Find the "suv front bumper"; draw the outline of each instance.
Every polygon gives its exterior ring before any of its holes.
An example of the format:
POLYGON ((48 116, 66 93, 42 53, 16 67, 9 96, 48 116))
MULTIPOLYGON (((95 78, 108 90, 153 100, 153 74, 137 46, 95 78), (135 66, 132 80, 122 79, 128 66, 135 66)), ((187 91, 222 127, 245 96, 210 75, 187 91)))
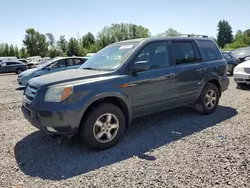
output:
POLYGON ((22 112, 25 118, 35 127, 42 131, 50 134, 54 134, 71 136, 76 134, 78 130, 79 124, 76 128, 76 120, 75 122, 73 121, 69 122, 68 120, 72 120, 72 116, 76 115, 77 111, 66 111, 57 111, 43 110, 33 109, 31 103, 30 104, 24 95, 22 105, 22 112))

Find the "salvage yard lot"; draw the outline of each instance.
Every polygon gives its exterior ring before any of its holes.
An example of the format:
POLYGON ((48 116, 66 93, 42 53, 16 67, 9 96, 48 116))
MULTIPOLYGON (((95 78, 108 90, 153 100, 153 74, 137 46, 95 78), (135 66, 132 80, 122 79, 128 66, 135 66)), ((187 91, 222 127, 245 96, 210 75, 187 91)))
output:
POLYGON ((250 90, 242 90, 236 89, 236 85, 232 79, 228 90, 223 95, 220 101, 220 105, 215 114, 203 116, 188 108, 181 108, 164 112, 135 120, 122 141, 115 148, 98 152, 86 150, 79 142, 70 143, 62 139, 55 139, 43 134, 27 122, 23 117, 20 109, 21 105, 22 90, 18 89, 15 74, 1 74, 0 79, 0 182, 0 187, 109 187, 218 187, 250 187, 250 90))

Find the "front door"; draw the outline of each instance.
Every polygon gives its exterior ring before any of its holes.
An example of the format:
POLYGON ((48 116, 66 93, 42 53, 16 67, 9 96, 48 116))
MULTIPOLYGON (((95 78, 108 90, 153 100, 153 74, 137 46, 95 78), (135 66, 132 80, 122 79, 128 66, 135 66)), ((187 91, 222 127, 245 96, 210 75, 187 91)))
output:
POLYGON ((180 104, 192 102, 197 99, 197 95, 200 91, 203 85, 204 79, 206 74, 207 66, 206 68, 206 63, 202 63, 201 56, 201 55, 196 45, 193 41, 188 41, 175 40, 171 41, 171 46, 174 57, 174 59, 176 66, 176 89, 178 97, 178 101, 180 104))
POLYGON ((137 117, 152 113, 163 110, 167 107, 167 103, 175 97, 175 81, 174 83, 175 75, 175 69, 170 62, 169 47, 167 42, 163 41, 163 42, 150 43, 143 48, 138 54, 135 58, 134 62, 142 61, 146 61, 149 65, 149 70, 137 73, 130 75, 129 85, 125 90, 131 98, 131 103, 134 117, 137 117))
POLYGON ((66 66, 67 64, 65 59, 61 59, 61 60, 56 61, 49 65, 50 69, 47 69, 47 72, 44 72, 47 74, 61 71, 66 70, 66 66))

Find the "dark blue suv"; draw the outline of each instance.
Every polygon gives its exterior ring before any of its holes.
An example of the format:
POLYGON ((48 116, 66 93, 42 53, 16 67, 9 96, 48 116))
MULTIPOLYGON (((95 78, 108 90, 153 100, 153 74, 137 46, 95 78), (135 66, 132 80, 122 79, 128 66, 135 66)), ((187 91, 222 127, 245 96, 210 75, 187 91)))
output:
POLYGON ((197 109, 201 114, 210 114, 216 111, 222 92, 228 88, 229 82, 227 75, 227 63, 213 40, 207 38, 193 37, 153 37, 151 38, 138 39, 119 42, 107 46, 90 59, 85 62, 79 69, 59 72, 31 79, 28 84, 24 92, 22 110, 25 117, 36 127, 49 133, 69 136, 78 135, 86 146, 93 149, 105 149, 114 146, 123 136, 127 127, 131 124, 131 121, 135 118, 185 105, 191 105, 197 109))

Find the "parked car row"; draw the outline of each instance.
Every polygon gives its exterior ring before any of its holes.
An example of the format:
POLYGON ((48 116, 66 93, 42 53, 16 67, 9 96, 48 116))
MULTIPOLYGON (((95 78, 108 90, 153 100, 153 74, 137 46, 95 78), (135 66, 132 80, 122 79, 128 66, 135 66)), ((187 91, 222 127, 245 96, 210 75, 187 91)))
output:
POLYGON ((245 61, 250 60, 250 47, 245 47, 243 48, 239 48, 235 50, 231 51, 221 51, 223 56, 226 60, 228 64, 228 72, 231 74, 229 75, 233 75, 235 67, 239 64, 245 61))
POLYGON ((13 73, 19 74, 27 69, 26 65, 24 63, 17 61, 2 61, 4 62, 0 62, 0 73, 10 73, 15 72, 13 73))
POLYGON ((210 114, 216 111, 220 98, 229 85, 229 79, 227 75, 227 63, 214 41, 206 37, 154 37, 150 38, 129 40, 111 44, 89 58, 85 62, 85 58, 73 57, 54 59, 34 69, 28 70, 18 75, 18 83, 26 86, 23 97, 22 110, 25 118, 35 127, 50 134, 63 135, 69 137, 78 136, 86 146, 92 149, 106 149, 115 145, 123 138, 125 131, 130 125, 133 119, 154 113, 185 105, 192 106, 201 114, 210 114), (80 65, 78 69, 65 70, 74 65, 80 65))
POLYGON ((36 68, 32 68, 26 71, 19 74, 17 80, 20 86, 26 86, 29 80, 33 78, 38 77, 43 75, 61 71, 66 70, 79 68, 88 58, 89 57, 57 57, 50 60, 49 60, 46 62, 37 66, 36 68))

